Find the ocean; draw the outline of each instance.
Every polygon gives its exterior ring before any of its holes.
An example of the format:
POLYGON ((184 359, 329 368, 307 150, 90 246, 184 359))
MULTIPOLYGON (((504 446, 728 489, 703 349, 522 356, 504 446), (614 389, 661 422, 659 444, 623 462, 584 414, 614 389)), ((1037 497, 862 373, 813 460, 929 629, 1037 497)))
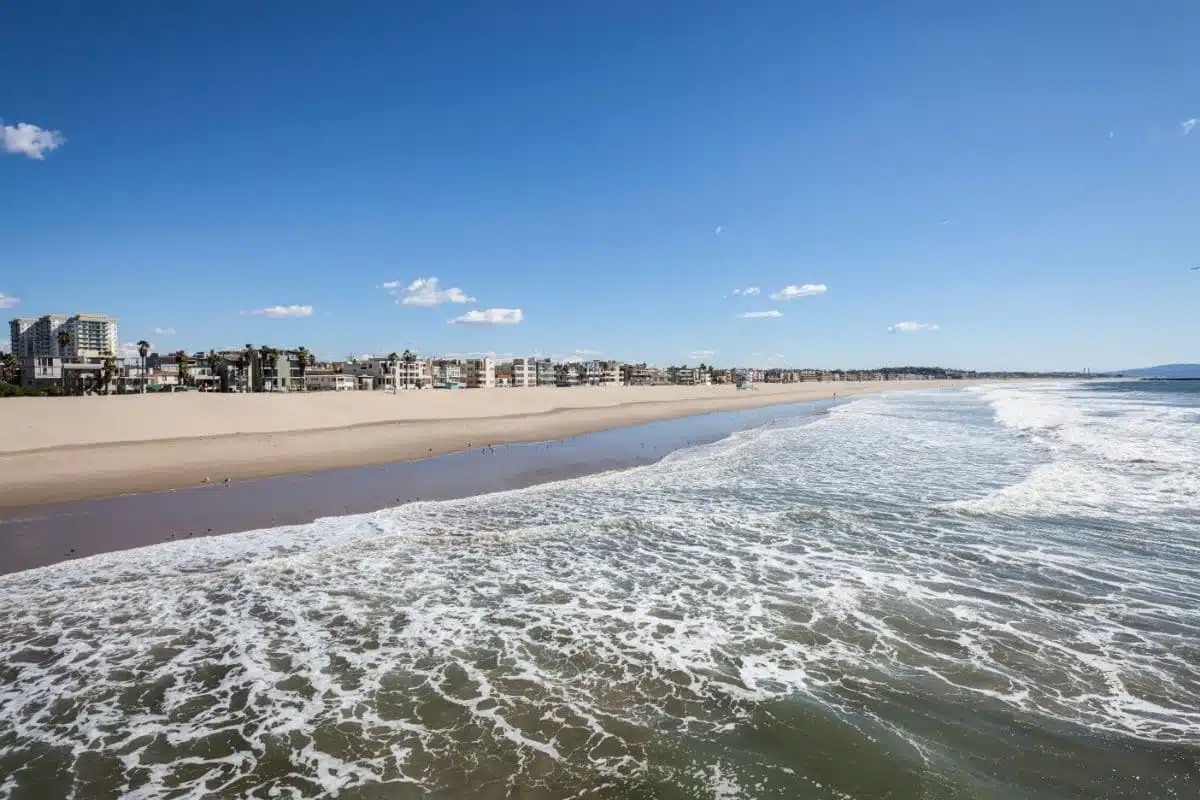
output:
POLYGON ((0 798, 1192 798, 1200 797, 1200 382, 1102 382, 1013 384, 865 396, 787 414, 711 443, 680 449, 654 464, 461 500, 419 503, 301 525, 164 544, 0 576, 0 798))

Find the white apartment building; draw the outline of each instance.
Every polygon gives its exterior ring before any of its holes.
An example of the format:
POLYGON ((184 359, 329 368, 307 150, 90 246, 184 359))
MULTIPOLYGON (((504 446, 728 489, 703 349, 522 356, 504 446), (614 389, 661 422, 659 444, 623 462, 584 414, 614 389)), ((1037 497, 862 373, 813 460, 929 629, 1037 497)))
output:
POLYGON ((410 362, 400 360, 396 365, 396 377, 398 387, 406 389, 419 389, 429 387, 432 383, 432 378, 430 370, 430 364, 428 360, 418 358, 410 362))
POLYGON ((309 391, 351 391, 356 390, 358 381, 353 375, 329 372, 308 372, 305 377, 306 386, 309 391))
POLYGON ((514 358, 511 364, 511 386, 519 388, 530 388, 538 385, 538 376, 537 363, 534 359, 526 358, 514 358))
POLYGON ((469 388, 494 388, 496 384, 495 371, 495 361, 489 357, 475 359, 467 359, 462 362, 462 373, 464 385, 469 388))
POLYGON ((463 381, 463 371, 459 361, 451 359, 435 359, 431 365, 431 374, 435 386, 461 385, 463 381))
POLYGON ((100 360, 106 352, 116 354, 119 344, 118 322, 115 317, 90 314, 77 314, 73 316, 50 314, 37 318, 17 318, 10 321, 10 337, 11 353, 22 358, 64 358, 70 361, 100 360), (71 339, 65 349, 59 345, 59 336, 64 330, 71 339))

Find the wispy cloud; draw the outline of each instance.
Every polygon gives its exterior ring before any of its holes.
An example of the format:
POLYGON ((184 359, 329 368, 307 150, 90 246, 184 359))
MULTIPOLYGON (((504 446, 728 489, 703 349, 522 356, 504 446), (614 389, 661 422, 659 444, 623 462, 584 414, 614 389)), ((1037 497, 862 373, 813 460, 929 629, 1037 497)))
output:
POLYGON ((780 311, 772 309, 771 310, 747 312, 736 314, 737 318, 744 319, 754 319, 777 318, 784 316, 780 311))
POLYGON ((157 335, 164 336, 171 336, 176 334, 176 330, 172 327, 161 328, 157 327, 153 329, 153 333, 157 335))
POLYGON ((67 140, 58 130, 48 130, 29 123, 18 123, 14 125, 0 125, 0 145, 6 153, 23 155, 35 160, 44 160, 45 154, 62 146, 67 140))
POLYGON ((446 302, 462 304, 475 302, 475 298, 467 296, 460 288, 439 289, 439 279, 435 277, 416 279, 401 291, 398 281, 391 281, 384 283, 383 287, 398 297, 397 304, 421 307, 432 307, 446 302))
POLYGON ((271 318, 289 318, 310 317, 313 311, 313 307, 308 305, 278 305, 271 307, 252 310, 250 313, 254 315, 265 316, 271 318))
POLYGON ((1179 123, 1182 130, 1183 135, 1186 136, 1190 134, 1200 120, 1196 118, 1192 118, 1179 123))
POLYGON ((761 294, 761 289, 758 287, 747 287, 743 289, 733 289, 732 294, 736 296, 755 296, 761 294))
POLYGON ((585 356, 590 356, 601 355, 600 351, 591 349, 584 348, 582 349, 578 349, 574 351, 576 355, 585 356))
POLYGON ((0 292, 0 309, 8 309, 13 308, 20 304, 21 301, 19 297, 8 296, 0 292))
POLYGON ((824 293, 828 290, 825 284, 804 284, 802 285, 788 285, 771 295, 771 298, 777 300, 789 300, 801 297, 815 295, 824 293))
POLYGON ((519 309, 492 308, 494 309, 472 310, 451 320, 449 324, 483 326, 498 326, 519 324, 523 319, 523 312, 519 309))
POLYGON ((686 354, 689 359, 693 360, 697 360, 709 358, 716 354, 716 350, 695 350, 686 354))
POLYGON ((939 330, 939 325, 931 323, 923 323, 910 321, 896 323, 888 328, 889 332, 894 333, 900 333, 922 331, 934 331, 939 330))

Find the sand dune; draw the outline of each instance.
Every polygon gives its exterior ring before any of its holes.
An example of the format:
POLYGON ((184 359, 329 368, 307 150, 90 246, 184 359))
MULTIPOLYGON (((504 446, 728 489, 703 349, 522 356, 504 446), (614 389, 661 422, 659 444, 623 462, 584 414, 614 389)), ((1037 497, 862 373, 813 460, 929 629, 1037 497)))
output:
POLYGON ((893 382, 762 385, 745 392, 730 386, 503 389, 486 390, 230 395, 192 393, 50 399, 22 398, 0 401, 0 508, 194 485, 205 480, 235 480, 417 458, 492 444, 556 439, 621 426, 696 414, 872 392, 959 385, 963 382, 893 382))

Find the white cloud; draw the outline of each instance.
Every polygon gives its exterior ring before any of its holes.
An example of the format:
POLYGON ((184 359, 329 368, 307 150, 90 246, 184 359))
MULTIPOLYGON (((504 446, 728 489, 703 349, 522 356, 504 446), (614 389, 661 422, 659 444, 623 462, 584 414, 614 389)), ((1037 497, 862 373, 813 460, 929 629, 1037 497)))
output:
POLYGON ((696 350, 688 353, 687 355, 690 360, 699 360, 709 358, 717 353, 713 350, 696 350))
POLYGON ((937 324, 907 321, 900 322, 888 328, 889 332, 894 333, 900 332, 931 331, 935 331, 940 328, 937 324))
MULTIPOLYGON (((121 359, 140 359, 137 342, 128 342, 120 345, 115 355, 121 359)), ((155 347, 153 343, 149 343, 150 345, 148 352, 151 353, 156 352, 155 347)))
POLYGON ((6 153, 20 154, 36 160, 43 160, 46 153, 54 150, 66 143, 66 139, 60 131, 43 129, 36 125, 25 123, 18 123, 14 126, 0 124, 0 145, 6 153))
POLYGON ((601 355, 600 351, 591 349, 583 348, 585 349, 578 349, 574 351, 576 355, 583 356, 588 356, 601 355))
POLYGON ((736 296, 755 296, 761 294, 761 289, 758 287, 748 287, 744 289, 736 289, 732 291, 732 294, 736 296))
POLYGON ((20 298, 6 295, 0 292, 0 309, 8 309, 13 308, 20 304, 20 298))
POLYGON ((157 327, 153 329, 153 333, 157 335, 164 336, 170 336, 176 334, 176 330, 171 327, 161 328, 157 327))
POLYGON ((381 284, 381 288, 388 290, 392 290, 399 287, 399 281, 395 280, 390 280, 392 281, 387 281, 381 284))
POLYGON ((1180 124, 1184 137, 1190 134, 1200 120, 1196 118, 1193 118, 1180 122, 1180 124))
POLYGON ((514 325, 520 323, 523 318, 523 312, 519 309, 492 308, 494 309, 473 310, 451 320, 449 324, 466 325, 489 326, 514 325))
POLYGON ((784 315, 777 310, 772 309, 772 310, 748 312, 737 314, 737 318, 744 319, 753 319, 776 318, 782 317, 784 315))
POLYGON ((801 285, 789 285, 784 287, 771 295, 771 299, 782 300, 788 300, 811 295, 821 294, 827 291, 827 287, 823 284, 805 284, 801 285))
MULTIPOLYGON (((398 304, 422 307, 431 307, 446 302, 461 304, 475 302, 475 298, 467 296, 462 290, 456 287, 443 290, 438 289, 439 278, 435 277, 415 279, 403 291, 403 296, 396 300, 398 304)), ((388 282, 396 285, 392 288, 385 284, 385 288, 391 288, 391 294, 400 295, 397 282, 388 282)))
POLYGON ((278 305, 271 307, 253 310, 249 313, 256 315, 265 316, 271 318, 295 318, 312 316, 313 306, 303 305, 278 305))

